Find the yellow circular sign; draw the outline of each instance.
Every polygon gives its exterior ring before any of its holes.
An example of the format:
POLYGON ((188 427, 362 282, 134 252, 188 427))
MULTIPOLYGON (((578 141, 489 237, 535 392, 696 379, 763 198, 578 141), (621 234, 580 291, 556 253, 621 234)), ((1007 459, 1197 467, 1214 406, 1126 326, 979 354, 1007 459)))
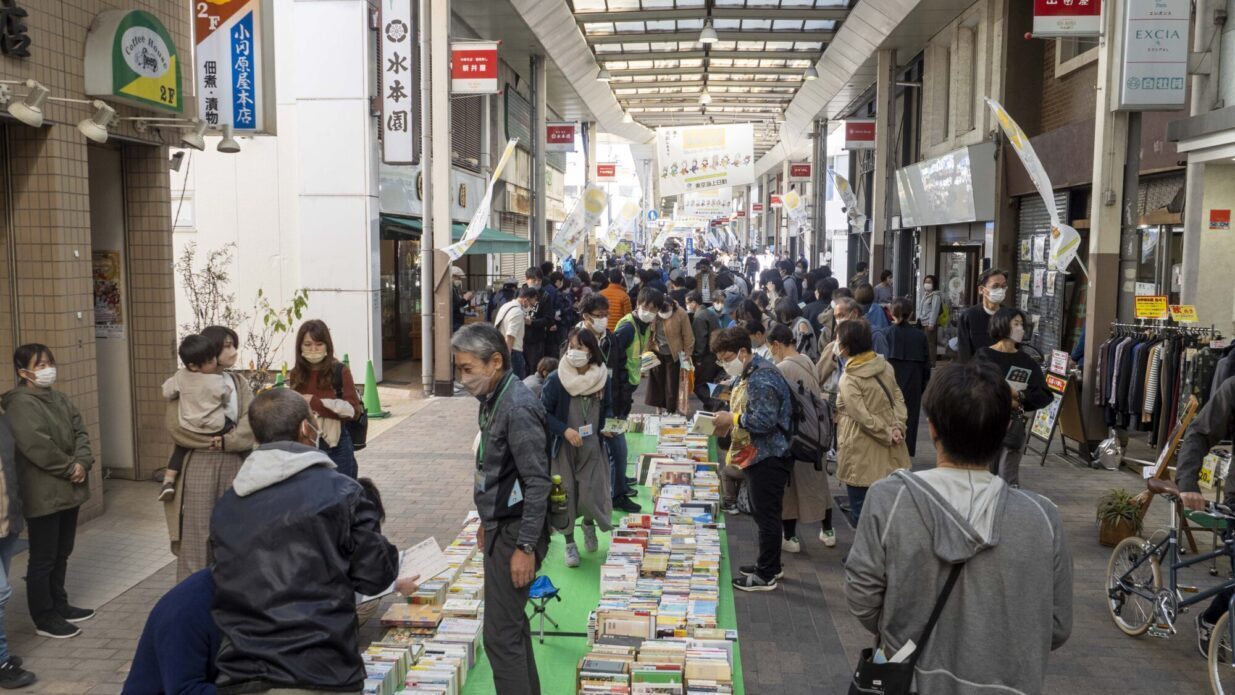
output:
POLYGON ((783 199, 783 203, 786 208, 792 210, 800 206, 801 200, 799 194, 795 191, 791 190, 784 195, 783 199))
POLYGON ((584 192, 583 201, 585 211, 591 214, 597 214, 602 213, 607 203, 605 192, 598 188, 593 188, 584 192))

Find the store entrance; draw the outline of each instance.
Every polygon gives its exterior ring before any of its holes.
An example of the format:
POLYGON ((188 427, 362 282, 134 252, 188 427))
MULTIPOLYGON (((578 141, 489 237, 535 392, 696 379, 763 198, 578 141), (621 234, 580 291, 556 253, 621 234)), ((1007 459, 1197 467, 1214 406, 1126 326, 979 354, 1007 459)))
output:
POLYGON ((418 385, 421 379, 421 325, 420 236, 405 235, 387 228, 383 230, 380 246, 383 383, 401 387, 418 385))
POLYGON ((138 471, 135 450, 134 402, 131 351, 132 327, 129 298, 124 200, 125 196, 122 151, 117 148, 90 145, 88 155, 90 214, 96 362, 101 451, 103 464, 121 477, 141 478, 153 471, 138 471))
POLYGON ((983 247, 979 245, 952 245, 939 248, 936 260, 937 273, 945 301, 948 305, 953 325, 940 327, 940 340, 946 344, 956 335, 955 322, 961 311, 977 302, 977 278, 980 272, 983 247))

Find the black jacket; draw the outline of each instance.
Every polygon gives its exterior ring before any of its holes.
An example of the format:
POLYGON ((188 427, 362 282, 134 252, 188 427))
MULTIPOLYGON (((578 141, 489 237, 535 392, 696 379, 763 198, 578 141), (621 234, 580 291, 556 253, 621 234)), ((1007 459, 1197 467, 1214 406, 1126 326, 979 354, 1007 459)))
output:
POLYGON ((957 351, 960 362, 967 362, 975 356, 980 348, 991 346, 995 342, 989 333, 989 327, 991 315, 987 313, 981 301, 960 313, 958 321, 957 340, 957 351))
POLYGON ((381 534, 377 509, 354 480, 336 472, 324 452, 297 443, 281 442, 258 447, 249 456, 231 487, 214 505, 210 536, 215 559, 212 574, 217 588, 211 613, 223 636, 217 659, 219 693, 249 693, 282 687, 359 693, 366 675, 359 651, 354 593, 375 594, 387 588, 398 575, 398 552, 381 534))
MULTIPOLYGON (((1177 461, 1176 482, 1181 490, 1187 492, 1200 492, 1198 477, 1205 457, 1211 448, 1235 433, 1235 378, 1228 378, 1213 393, 1209 401, 1197 414, 1184 435, 1180 448, 1177 461)), ((1235 466, 1231 466, 1224 489, 1226 503, 1230 504, 1235 496, 1235 466)))

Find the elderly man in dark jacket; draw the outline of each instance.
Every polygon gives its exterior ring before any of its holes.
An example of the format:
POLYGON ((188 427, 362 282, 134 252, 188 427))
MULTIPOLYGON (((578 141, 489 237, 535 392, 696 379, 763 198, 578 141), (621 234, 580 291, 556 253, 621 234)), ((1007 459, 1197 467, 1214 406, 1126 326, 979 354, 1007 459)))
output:
POLYGON ((254 398, 248 417, 259 446, 249 455, 230 488, 215 505, 209 534, 216 560, 211 572, 217 589, 211 612, 224 637, 217 658, 219 693, 248 693, 276 689, 360 692, 364 684, 365 672, 358 645, 355 593, 374 595, 392 584, 398 574, 398 552, 381 534, 378 509, 357 482, 337 472, 329 458, 315 446, 321 432, 303 397, 288 389, 273 389, 254 398))
POLYGON ((492 325, 472 323, 453 334, 451 346, 459 380, 479 402, 474 499, 483 526, 478 541, 484 553, 485 608, 483 629, 485 650, 491 665, 497 695, 537 695, 541 692, 526 609, 531 584, 548 548, 548 497, 550 488, 545 411, 540 401, 512 374, 505 340, 492 325))

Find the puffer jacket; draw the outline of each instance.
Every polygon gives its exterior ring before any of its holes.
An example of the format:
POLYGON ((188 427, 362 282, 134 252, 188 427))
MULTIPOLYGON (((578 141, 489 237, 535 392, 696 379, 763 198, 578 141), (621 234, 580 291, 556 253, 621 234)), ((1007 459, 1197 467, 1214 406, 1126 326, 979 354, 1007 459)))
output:
POLYGON ((217 589, 211 612, 224 637, 217 658, 219 693, 251 693, 276 688, 361 692, 365 675, 358 642, 354 592, 371 595, 386 589, 398 575, 398 552, 381 534, 377 509, 357 482, 339 473, 323 451, 297 443, 279 442, 260 446, 249 455, 230 488, 214 505, 210 536, 215 558, 212 574, 217 589))
POLYGON ((17 465, 13 433, 7 417, 0 417, 0 538, 20 533, 24 527, 21 502, 18 492, 17 465))
POLYGON ((90 439, 79 412, 66 395, 54 389, 44 389, 22 385, 6 393, 0 400, 12 429, 15 445, 18 490, 25 518, 39 517, 82 506, 90 497, 88 480, 76 484, 69 481, 75 464, 80 464, 89 472, 94 462, 90 439))
POLYGON ((838 427, 837 478, 843 483, 856 487, 868 487, 899 469, 910 468, 910 460, 905 442, 893 443, 892 436, 893 427, 906 432, 907 411, 904 398, 898 386, 893 368, 882 356, 869 352, 849 358, 840 379, 837 406, 838 427))

